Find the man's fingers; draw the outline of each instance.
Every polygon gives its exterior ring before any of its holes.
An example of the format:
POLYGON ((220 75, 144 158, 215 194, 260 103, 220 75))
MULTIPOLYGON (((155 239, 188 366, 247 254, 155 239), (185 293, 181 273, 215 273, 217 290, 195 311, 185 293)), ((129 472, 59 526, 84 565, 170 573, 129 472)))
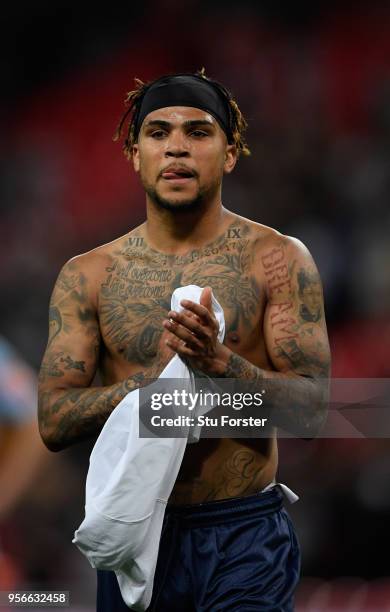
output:
POLYGON ((211 287, 205 287, 202 292, 200 298, 200 304, 206 307, 209 312, 213 314, 212 303, 212 291, 211 287))
POLYGON ((187 345, 191 347, 195 350, 204 349, 203 345, 199 339, 189 330, 185 327, 175 321, 165 320, 163 322, 163 326, 167 329, 179 339, 184 341, 187 345))
POLYGON ((207 330, 200 324, 200 320, 198 316, 194 314, 189 311, 184 311, 179 313, 172 311, 168 312, 168 317, 175 322, 179 323, 192 332, 200 338, 209 338, 211 333, 207 333, 207 330))
POLYGON ((171 339, 165 341, 166 345, 172 350, 178 354, 184 357, 197 357, 197 353, 194 352, 185 342, 174 337, 169 338, 171 339))
POLYGON ((188 310, 189 310, 197 315, 207 324, 211 326, 216 329, 218 325, 214 315, 204 306, 188 300, 182 300, 181 305, 188 310))

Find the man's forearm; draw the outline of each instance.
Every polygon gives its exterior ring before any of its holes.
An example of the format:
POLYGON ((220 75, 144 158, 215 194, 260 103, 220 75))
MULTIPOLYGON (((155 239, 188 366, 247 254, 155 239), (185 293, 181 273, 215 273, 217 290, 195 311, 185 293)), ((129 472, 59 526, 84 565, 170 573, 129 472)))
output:
POLYGON ((131 391, 151 382, 141 374, 135 374, 121 382, 105 387, 81 388, 46 390, 42 389, 39 395, 39 423, 42 438, 49 449, 55 451, 61 450, 79 441, 97 435, 100 431, 108 417, 121 400, 131 391))
POLYGON ((235 353, 231 352, 220 376, 227 378, 236 378, 244 381, 246 388, 248 383, 253 390, 258 390, 260 384, 265 391, 264 398, 264 406, 269 408, 269 423, 290 432, 299 437, 312 437, 318 434, 326 420, 329 388, 329 380, 325 378, 319 378, 306 375, 297 375, 265 370, 257 367, 235 353))

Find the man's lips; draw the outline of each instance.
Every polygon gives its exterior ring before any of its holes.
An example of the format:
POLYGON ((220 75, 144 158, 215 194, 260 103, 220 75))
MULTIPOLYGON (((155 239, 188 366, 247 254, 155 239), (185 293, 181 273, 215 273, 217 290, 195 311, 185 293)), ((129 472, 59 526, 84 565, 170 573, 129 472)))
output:
POLYGON ((161 172, 161 177, 166 180, 173 181, 184 181, 189 180, 195 177, 195 173, 191 170, 186 168, 169 168, 161 172))

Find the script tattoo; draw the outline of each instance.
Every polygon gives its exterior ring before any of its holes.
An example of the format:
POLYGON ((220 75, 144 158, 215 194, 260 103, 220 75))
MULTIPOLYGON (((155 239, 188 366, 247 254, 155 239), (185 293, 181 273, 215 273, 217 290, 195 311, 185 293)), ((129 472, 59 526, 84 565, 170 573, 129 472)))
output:
POLYGON ((203 248, 194 249, 183 255, 166 255, 151 248, 138 236, 130 236, 113 255, 100 289, 100 318, 105 344, 129 362, 150 368, 160 362, 160 371, 164 365, 161 352, 162 321, 170 307, 171 295, 176 287, 194 284, 202 287, 211 286, 216 297, 224 307, 227 321, 227 334, 240 328, 245 332, 250 332, 259 314, 259 304, 260 290, 254 275, 249 229, 244 223, 239 227, 235 224, 228 228, 228 232, 203 248))
POLYGON ((269 321, 272 332, 273 345, 271 349, 276 358, 287 360, 292 368, 298 373, 305 375, 327 376, 329 368, 328 348, 321 339, 322 335, 314 325, 320 323, 323 318, 323 310, 321 285, 318 273, 310 263, 306 267, 300 266, 297 272, 297 260, 288 261, 285 246, 280 244, 264 254, 262 260, 268 291, 270 303, 269 308, 269 321))
POLYGON ((41 368, 39 413, 41 426, 54 447, 70 444, 78 439, 96 434, 118 402, 131 390, 144 384, 145 380, 158 375, 173 354, 164 343, 162 322, 170 308, 171 296, 175 288, 189 284, 212 287, 215 295, 225 310, 227 333, 232 330, 247 337, 259 322, 263 297, 255 277, 250 226, 240 221, 231 225, 225 233, 204 247, 192 250, 182 255, 167 255, 151 248, 137 231, 118 242, 115 248, 105 254, 106 262, 96 297, 98 312, 92 309, 91 286, 77 260, 68 262, 59 275, 51 301, 49 344, 41 368), (120 364, 123 359, 136 371, 123 382, 106 387, 89 388, 99 362, 103 378, 110 379, 110 364, 120 364), (76 338, 83 338, 83 348, 74 352, 76 338), (72 388, 66 389, 70 380, 72 388))
POLYGON ((268 306, 267 323, 268 350, 278 372, 265 372, 237 354, 231 355, 225 368, 224 376, 231 378, 236 377, 251 381, 255 387, 261 382, 267 393, 268 404, 270 411, 270 424, 274 424, 302 436, 318 432, 324 421, 326 413, 327 378, 329 374, 330 360, 325 327, 322 320, 323 314, 321 284, 317 273, 310 261, 305 265, 298 266, 297 255, 288 255, 282 242, 263 254, 261 258, 266 282, 269 302, 268 306))
POLYGON ((283 294, 283 301, 279 303, 277 302, 270 307, 270 322, 273 332, 274 350, 280 354, 280 345, 286 341, 290 341, 298 338, 299 334, 298 324, 294 311, 294 294, 292 284, 292 279, 293 265, 288 265, 284 248, 281 246, 274 248, 262 256, 262 260, 270 301, 272 303, 273 298, 283 294))

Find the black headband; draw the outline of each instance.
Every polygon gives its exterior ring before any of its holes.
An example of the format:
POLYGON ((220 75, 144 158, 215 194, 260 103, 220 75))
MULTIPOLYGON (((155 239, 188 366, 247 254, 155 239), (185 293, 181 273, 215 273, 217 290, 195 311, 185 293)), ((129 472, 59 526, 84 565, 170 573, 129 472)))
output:
POLYGON ((151 85, 146 92, 136 115, 134 123, 134 137, 137 139, 142 124, 146 116, 151 112, 158 109, 173 106, 187 106, 201 109, 209 113, 216 119, 226 135, 229 143, 234 143, 232 132, 230 125, 230 110, 229 105, 220 92, 208 81, 202 77, 194 75, 173 75, 163 77, 151 85))

